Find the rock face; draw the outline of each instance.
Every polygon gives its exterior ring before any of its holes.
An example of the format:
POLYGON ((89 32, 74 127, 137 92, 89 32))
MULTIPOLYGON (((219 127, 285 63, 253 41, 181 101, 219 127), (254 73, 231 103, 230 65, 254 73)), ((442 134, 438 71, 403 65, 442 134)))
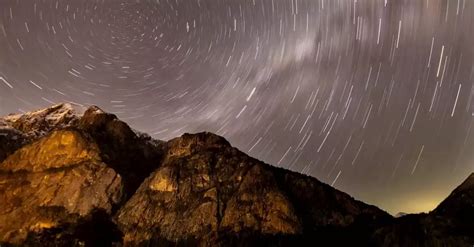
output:
POLYGON ((92 137, 96 142, 101 150, 100 154, 102 159, 111 166, 124 177, 125 191, 128 198, 137 189, 140 184, 160 163, 163 151, 162 147, 163 143, 159 141, 153 140, 147 135, 133 131, 127 124, 119 120, 115 115, 104 112, 97 107, 93 106, 86 110, 84 114, 79 121, 77 127, 92 137))
POLYGON ((368 233, 355 228, 357 224, 365 224, 363 229, 370 229, 375 225, 391 218, 388 214, 375 207, 367 205, 312 178, 299 174, 267 165, 246 155, 234 148, 224 138, 208 133, 186 134, 167 143, 166 152, 160 167, 147 178, 134 195, 119 211, 116 218, 120 229, 124 234, 124 243, 128 245, 165 245, 232 246, 265 245, 263 246, 284 245, 292 243, 308 243, 312 241, 331 241, 335 243, 353 243, 361 238, 368 237, 368 233), (332 238, 337 234, 345 237, 338 239, 332 238))
POLYGON ((27 144, 31 143, 52 132, 69 128, 74 129, 88 136, 100 149, 99 155, 103 161, 111 166, 124 176, 125 189, 125 194, 129 197, 146 177, 156 168, 161 159, 163 151, 161 147, 162 141, 153 140, 147 135, 133 131, 127 124, 119 120, 115 115, 107 113, 95 106, 90 107, 86 109, 80 106, 76 106, 69 103, 64 103, 40 110, 23 114, 10 115, 0 119, 0 162, 16 150, 27 144))
POLYGON ((116 172, 101 161, 97 146, 90 142, 79 133, 74 131, 56 131, 32 144, 25 146, 7 158, 0 166, 0 220, 0 241, 16 244, 21 244, 30 236, 48 229, 60 227, 65 224, 74 224, 83 218, 90 217, 95 211, 103 211, 110 214, 112 210, 121 200, 123 186, 121 178, 116 172))
POLYGON ((396 219, 379 209, 359 201, 311 177, 268 165, 250 157, 233 147, 222 137, 209 133, 187 134, 166 142, 158 141, 133 130, 113 114, 109 114, 96 107, 78 111, 68 104, 61 104, 47 109, 21 115, 11 115, 0 119, 0 217, 0 245, 65 246, 283 246, 345 245, 368 246, 460 246, 473 243, 474 174, 430 214, 408 215, 396 219))
POLYGON ((62 245, 67 246, 88 243, 105 242, 110 243, 120 238, 112 219, 113 214, 129 198, 139 185, 159 164, 162 154, 161 142, 152 140, 149 136, 134 131, 115 116, 104 112, 95 106, 85 110, 77 109, 70 104, 60 104, 43 110, 0 118, 0 163, 0 196, 0 243, 26 244, 36 245, 45 241, 53 245, 62 245))
POLYGON ((302 230, 301 223, 290 201, 279 187, 270 167, 247 156, 230 146, 223 138, 207 133, 194 135, 186 135, 170 141, 167 146, 167 152, 160 167, 147 178, 132 198, 118 211, 117 220, 124 235, 124 242, 131 245, 175 243, 184 245, 193 244, 208 246, 221 243, 233 236, 245 232, 248 239, 258 237, 270 236, 275 234, 288 235, 300 234, 302 230))
POLYGON ((74 106, 68 103, 51 106, 53 107, 23 114, 15 114, 9 115, 0 119, 0 163, 9 155, 21 147, 51 132, 51 131, 68 127, 77 124, 83 110, 78 106, 74 106))

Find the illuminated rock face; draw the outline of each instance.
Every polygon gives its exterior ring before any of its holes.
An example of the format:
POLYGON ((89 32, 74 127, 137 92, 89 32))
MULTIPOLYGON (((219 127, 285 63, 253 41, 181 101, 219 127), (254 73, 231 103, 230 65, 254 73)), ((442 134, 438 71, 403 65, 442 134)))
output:
POLYGON ((29 234, 57 227, 66 223, 75 224, 82 218, 88 217, 97 211, 102 211, 108 214, 112 213, 112 208, 121 201, 123 186, 121 177, 116 172, 101 161, 97 146, 89 141, 76 131, 56 131, 32 144, 23 147, 7 158, 0 166, 0 223, 0 241, 19 244, 26 240, 29 234))
MULTIPOLYGON (((68 129, 76 130, 88 136, 91 141, 97 145, 100 150, 98 154, 102 160, 125 177, 124 181, 125 185, 124 191, 128 198, 133 193, 143 180, 147 176, 152 172, 160 161, 162 151, 160 147, 162 142, 152 139, 148 135, 134 131, 125 123, 119 120, 115 115, 107 113, 95 106, 86 108, 66 103, 52 106, 48 108, 27 113, 7 116, 0 119, 0 162, 15 151, 23 146, 33 142, 54 131, 68 129)), ((36 156, 31 156, 30 159, 36 159, 36 156)), ((68 156, 78 155, 72 153, 68 156)))
POLYGON ((83 112, 81 107, 70 105, 72 104, 60 104, 44 109, 23 114, 8 115, 4 117, 0 117, 0 163, 9 155, 19 148, 40 138, 52 131, 76 125, 83 112))
POLYGON ((161 142, 153 140, 148 136, 134 131, 115 116, 104 112, 95 106, 85 110, 77 109, 69 104, 60 104, 43 110, 0 118, 0 202, 0 243, 31 244, 36 245, 41 242, 50 242, 54 245, 62 245, 67 246, 85 243, 109 243, 113 240, 120 241, 120 233, 115 231, 115 225, 112 221, 112 216, 117 210, 132 194, 143 180, 154 170, 161 159, 161 142))
POLYGON ((219 234, 226 235, 238 234, 245 231, 254 235, 273 235, 278 234, 285 235, 300 234, 302 230, 300 222, 294 210, 293 206, 284 193, 280 190, 270 167, 249 157, 230 146, 223 138, 207 133, 192 135, 186 135, 168 142, 168 150, 161 165, 140 187, 133 197, 118 212, 117 219, 120 228, 124 234, 124 242, 133 245, 144 242, 157 243, 163 240, 185 244, 191 242, 207 245, 220 243, 219 234))
POLYGON ((96 107, 91 107, 79 115, 72 113, 67 105, 59 105, 48 109, 22 115, 12 115, 0 120, 0 167, 0 244, 67 246, 107 246, 114 245, 137 246, 312 246, 316 244, 339 246, 344 245, 367 246, 460 246, 473 242, 474 175, 472 175, 430 214, 404 216, 396 219, 379 209, 359 201, 311 177, 268 165, 250 157, 233 147, 222 137, 209 133, 187 134, 166 142, 154 140, 133 130, 114 115, 106 113, 96 107))
POLYGON ((123 242, 127 245, 133 246, 141 244, 149 245, 238 246, 256 245, 271 246, 275 245, 300 244, 317 241, 330 241, 336 232, 342 238, 331 241, 336 243, 344 243, 354 240, 354 235, 367 240, 371 229, 378 223, 392 218, 377 208, 355 200, 348 195, 338 191, 310 177, 271 166, 248 156, 233 147, 222 137, 209 133, 186 134, 166 143, 163 160, 159 168, 148 177, 133 196, 118 212, 115 219, 123 235, 123 242), (363 225, 364 230, 350 229, 357 224, 363 225))

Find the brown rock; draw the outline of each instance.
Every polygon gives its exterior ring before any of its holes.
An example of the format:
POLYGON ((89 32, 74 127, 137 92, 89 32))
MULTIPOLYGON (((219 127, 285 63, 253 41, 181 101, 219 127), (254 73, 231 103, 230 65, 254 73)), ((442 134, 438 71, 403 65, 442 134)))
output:
POLYGON ((91 137, 100 149, 99 155, 101 159, 112 167, 119 173, 125 177, 124 181, 125 185, 124 192, 128 198, 135 191, 144 178, 148 176, 157 166, 161 160, 162 152, 161 146, 162 142, 151 139, 148 135, 134 131, 125 123, 119 120, 115 115, 107 113, 95 106, 91 106, 87 110, 83 107, 78 106, 68 103, 63 103, 48 108, 22 114, 10 115, 0 119, 0 162, 16 150, 29 143, 31 143, 55 130, 70 129, 77 129, 91 137))
POLYGON ((80 117, 82 110, 77 106, 73 106, 72 104, 64 103, 47 108, 23 114, 12 114, 2 118, 0 118, 0 163, 9 155, 23 146, 36 140, 52 131, 76 125, 80 117))
POLYGON ((235 234, 246 231, 256 234, 294 234, 300 232, 299 221, 296 217, 291 204, 279 190, 271 173, 267 167, 245 155, 232 147, 221 137, 207 133, 193 135, 186 134, 181 137, 170 141, 162 166, 155 172, 142 184, 137 192, 118 213, 117 219, 124 234, 124 243, 131 245, 136 245, 140 243, 159 243, 172 242, 180 244, 212 245, 221 243, 220 234, 235 234))
POLYGON ((67 224, 76 224, 82 220, 92 216, 95 212, 100 211, 110 214, 113 207, 120 202, 122 194, 122 183, 121 178, 116 172, 100 161, 99 150, 95 144, 75 131, 56 131, 34 143, 20 149, 6 159, 0 166, 0 229, 0 242, 19 244, 24 242, 28 236, 39 234, 46 230, 59 228, 67 224))
POLYGON ((61 104, 44 110, 0 118, 0 221, 0 245, 43 246, 138 246, 312 246, 316 245, 349 246, 470 246, 474 241, 474 175, 472 175, 430 214, 408 215, 395 219, 376 207, 368 205, 311 177, 268 165, 246 155, 233 147, 222 137, 209 133, 187 134, 167 142, 154 140, 147 135, 136 132, 114 115, 92 106, 81 116, 71 105, 61 104))
POLYGON ((107 113, 95 106, 92 106, 87 109, 79 121, 77 127, 92 137, 98 145, 100 151, 100 155, 103 161, 108 164, 124 177, 124 192, 126 197, 130 197, 135 191, 143 180, 154 170, 158 167, 162 157, 162 142, 153 140, 150 136, 133 131, 127 124, 119 120, 115 115, 107 113))
POLYGON ((279 190, 272 173, 262 165, 257 164, 251 167, 246 173, 238 189, 227 203, 224 213, 221 225, 222 228, 231 230, 233 232, 238 233, 243 230, 249 230, 256 231, 262 234, 296 234, 301 233, 301 228, 299 220, 296 216, 292 205, 283 193, 279 190))
MULTIPOLYGON (((251 158, 234 148, 224 138, 208 133, 186 134, 169 142, 162 164, 140 187, 132 198, 119 211, 116 217, 120 229, 124 234, 124 244, 133 246, 141 244, 161 245, 226 246, 237 246, 260 245, 269 246, 293 243, 303 243, 323 237, 330 239, 331 235, 323 236, 335 228, 341 231, 361 222, 374 225, 377 220, 392 219, 389 215, 375 207, 356 201, 347 195, 306 176, 270 166, 251 158)), ((360 238, 369 237, 367 232, 357 231, 364 234, 360 238)), ((355 238, 343 240, 350 242, 355 238)))

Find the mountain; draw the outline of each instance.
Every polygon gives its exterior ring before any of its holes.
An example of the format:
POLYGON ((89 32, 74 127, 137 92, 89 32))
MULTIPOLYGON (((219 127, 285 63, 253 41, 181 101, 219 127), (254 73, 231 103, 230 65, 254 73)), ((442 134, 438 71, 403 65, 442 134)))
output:
POLYGON ((430 214, 412 215, 395 218, 374 206, 368 205, 311 177, 266 164, 245 154, 232 146, 223 137, 210 133, 186 134, 166 142, 153 139, 145 134, 135 131, 115 116, 93 106, 85 109, 68 104, 60 104, 39 111, 0 118, 0 227, 0 245, 11 246, 247 246, 332 245, 381 246, 459 246, 473 244, 473 175, 430 214))
POLYGON ((402 217, 407 215, 409 214, 402 212, 400 212, 396 214, 395 217, 397 218, 402 217))
POLYGON ((49 133, 54 130, 63 128, 77 124, 78 121, 84 110, 81 107, 70 104, 59 104, 48 108, 22 114, 12 114, 2 118, 0 118, 0 161, 4 160, 9 155, 18 148, 31 142, 49 133))

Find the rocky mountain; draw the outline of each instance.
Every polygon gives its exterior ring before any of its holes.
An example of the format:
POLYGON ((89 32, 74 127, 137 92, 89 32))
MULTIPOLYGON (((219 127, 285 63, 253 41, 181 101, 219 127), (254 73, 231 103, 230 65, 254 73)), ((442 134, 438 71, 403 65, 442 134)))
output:
POLYGON ((54 130, 64 128, 69 126, 76 125, 83 113, 84 109, 81 109, 82 107, 71 104, 59 104, 48 108, 22 114, 13 114, 0 118, 0 161, 4 160, 7 156, 20 147, 29 143, 49 133, 54 130))
POLYGON ((147 135, 133 130, 114 115, 105 112, 95 106, 83 109, 67 104, 60 104, 44 110, 0 118, 0 216, 0 245, 10 246, 288 246, 340 245, 370 246, 470 246, 474 243, 474 202, 474 174, 430 214, 412 215, 395 218, 374 206, 368 205, 311 177, 268 165, 248 156, 232 146, 223 138, 211 133, 186 134, 166 142, 154 140, 147 135))

